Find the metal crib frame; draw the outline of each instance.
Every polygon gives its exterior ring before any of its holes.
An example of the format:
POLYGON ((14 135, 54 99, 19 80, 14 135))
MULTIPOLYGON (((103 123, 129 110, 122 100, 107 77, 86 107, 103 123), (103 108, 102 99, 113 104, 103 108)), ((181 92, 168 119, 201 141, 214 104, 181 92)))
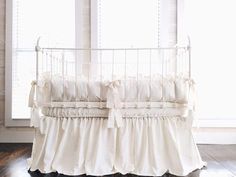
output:
MULTIPOLYGON (((40 52, 45 51, 66 51, 64 50, 73 51, 112 51, 114 56, 114 51, 124 51, 126 54, 126 51, 137 51, 137 58, 138 56, 138 52, 141 51, 149 51, 158 50, 156 51, 163 50, 177 50, 182 49, 188 51, 188 78, 191 79, 191 53, 190 40, 188 37, 188 45, 183 47, 183 46, 168 47, 150 48, 72 48, 42 47, 40 45, 40 37, 37 41, 37 44, 35 48, 36 54, 36 83, 38 82, 39 76, 39 56, 40 52)), ((54 106, 60 107, 60 106, 64 107, 64 103, 66 103, 67 107, 94 107, 105 108, 106 106, 104 102, 90 102, 86 101, 88 102, 61 102, 53 103, 54 106)), ((142 108, 143 107, 150 107, 151 104, 153 108, 154 107, 162 108, 164 104, 170 107, 179 107, 180 105, 176 103, 172 103, 168 102, 165 103, 161 102, 154 102, 148 101, 150 102, 144 102, 140 103, 142 108)), ((140 105, 129 103, 128 102, 129 107, 139 107, 140 105)), ((126 107, 128 103, 124 103, 122 107, 126 107)), ((137 71, 137 81, 138 79, 138 69, 137 71)), ((48 106, 52 106, 52 102, 48 105, 48 106)), ((182 104, 181 106, 187 106, 186 104, 182 104)), ((163 70, 163 62, 162 64, 162 72, 163 70)), ((114 61, 112 61, 112 64, 114 64, 114 61)), ((112 69, 112 74, 113 72, 113 67, 112 69)))

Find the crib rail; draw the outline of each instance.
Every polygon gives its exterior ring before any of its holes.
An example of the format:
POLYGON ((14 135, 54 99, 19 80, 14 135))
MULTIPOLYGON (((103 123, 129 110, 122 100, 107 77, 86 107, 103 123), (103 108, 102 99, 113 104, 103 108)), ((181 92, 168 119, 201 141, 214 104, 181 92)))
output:
MULTIPOLYGON (((123 80, 126 86, 126 81, 130 79, 136 80, 137 88, 137 94, 139 91, 139 80, 148 80, 150 83, 157 78, 161 78, 163 82, 164 78, 173 78, 182 77, 191 80, 191 62, 190 45, 186 46, 165 47, 151 48, 77 48, 43 47, 39 46, 40 40, 38 40, 36 48, 36 84, 46 74, 52 80, 54 76, 58 76, 63 79, 63 95, 65 95, 64 90, 65 86, 64 81, 72 78, 77 88, 78 84, 77 81, 83 79, 87 80, 88 84, 91 81, 98 81, 101 83, 107 81, 123 80)), ((138 105, 139 99, 137 95, 137 99, 133 105, 134 107, 138 105)), ((49 105, 54 102, 50 97, 49 105)), ((102 99, 97 104, 101 106, 102 99)), ((165 104, 165 99, 160 101, 165 104)), ((151 104, 146 103, 147 107, 151 104)), ((127 94, 125 89, 125 98, 127 94)), ((67 101, 63 99, 62 103, 67 101)), ((162 93, 163 91, 163 84, 162 85, 162 93)), ((88 104, 91 101, 87 100, 88 104)), ((151 87, 149 91, 151 94, 151 87)), ((76 98, 74 101, 77 102, 76 98)), ((148 101, 151 103, 151 100, 148 101)))
POLYGON ((69 48, 53 47, 55 48, 51 47, 43 47, 37 46, 36 49, 36 51, 45 50, 75 50, 82 51, 80 50, 84 51, 85 50, 90 51, 94 50, 95 51, 102 51, 111 50, 109 51, 113 50, 117 50, 117 51, 121 50, 125 51, 123 50, 162 50, 179 49, 188 49, 188 47, 183 47, 185 46, 179 47, 163 47, 153 48, 155 47, 149 48, 69 48))
POLYGON ((137 79, 140 77, 149 77, 150 79, 154 75, 171 76, 182 75, 191 78, 191 69, 190 46, 184 47, 171 47, 149 48, 78 48, 71 48, 39 47, 39 41, 36 50, 37 55, 36 62, 37 63, 36 70, 36 80, 38 80, 40 74, 47 72, 51 74, 58 74, 64 77, 69 76, 75 76, 82 75, 88 78, 89 80, 95 76, 101 80, 107 79, 108 80, 113 80, 119 78, 127 79, 127 77, 131 76, 137 79))

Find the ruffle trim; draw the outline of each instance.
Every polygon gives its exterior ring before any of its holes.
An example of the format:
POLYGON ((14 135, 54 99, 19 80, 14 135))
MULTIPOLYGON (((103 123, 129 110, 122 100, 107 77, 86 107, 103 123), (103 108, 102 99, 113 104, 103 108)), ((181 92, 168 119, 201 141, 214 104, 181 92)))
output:
POLYGON ((157 119, 144 118, 136 119, 123 119, 123 127, 115 129, 107 129, 108 120, 101 118, 83 118, 77 119, 69 118, 65 119, 48 117, 44 117, 42 120, 45 126, 43 134, 37 128, 36 131, 31 159, 29 159, 29 166, 32 171, 39 170, 43 173, 57 172, 62 174, 71 175, 79 175, 83 174, 99 176, 104 175, 118 173, 126 174, 129 173, 138 175, 153 176, 160 176, 167 172, 180 176, 184 176, 196 169, 200 169, 206 164, 202 161, 196 145, 192 137, 191 124, 192 126, 191 118, 173 117, 165 117, 157 119))
POLYGON ((31 126, 39 129, 42 134, 44 134, 46 125, 44 120, 48 117, 55 119, 59 119, 63 122, 65 122, 69 119, 83 119, 87 118, 106 119, 107 121, 107 128, 119 128, 123 126, 124 119, 164 119, 172 117, 173 119, 177 119, 185 122, 189 122, 189 127, 191 127, 192 121, 194 117, 193 111, 186 108, 178 109, 171 108, 159 109, 155 108, 149 109, 123 109, 119 110, 111 109, 99 109, 93 108, 89 109, 85 108, 52 108, 44 108, 41 110, 43 115, 40 117, 40 109, 36 108, 32 108, 31 115, 31 126))
MULTIPOLYGON (((107 118, 109 113, 109 109, 89 108, 91 109, 83 108, 70 108, 50 107, 45 107, 41 108, 42 115, 46 116, 60 118, 77 118, 92 117, 107 118)), ((149 108, 151 109, 143 108, 136 109, 134 108, 128 108, 124 109, 119 109, 120 113, 123 118, 140 118, 138 117, 144 118, 142 117, 151 118, 157 118, 163 116, 178 116, 187 117, 188 115, 188 109, 186 108, 167 108, 163 109, 157 108, 149 108)))

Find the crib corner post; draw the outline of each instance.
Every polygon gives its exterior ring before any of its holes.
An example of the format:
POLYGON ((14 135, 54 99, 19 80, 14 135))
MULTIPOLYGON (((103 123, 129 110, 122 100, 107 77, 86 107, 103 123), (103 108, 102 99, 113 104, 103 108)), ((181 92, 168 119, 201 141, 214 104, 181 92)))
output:
POLYGON ((41 38, 40 36, 37 40, 35 48, 36 56, 36 84, 38 82, 39 72, 38 67, 39 69, 39 53, 41 50, 40 44, 41 38))
POLYGON ((192 75, 191 71, 192 73, 191 68, 191 64, 192 66, 191 59, 191 43, 190 38, 188 35, 188 40, 187 49, 188 53, 189 65, 189 79, 191 79, 191 73, 192 75))

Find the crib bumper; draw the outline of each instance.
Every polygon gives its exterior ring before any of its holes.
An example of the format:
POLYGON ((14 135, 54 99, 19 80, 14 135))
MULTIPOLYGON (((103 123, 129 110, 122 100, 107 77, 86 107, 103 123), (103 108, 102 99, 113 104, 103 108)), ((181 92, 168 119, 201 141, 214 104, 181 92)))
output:
MULTIPOLYGON (((119 92, 121 81, 119 80, 116 80, 105 83, 106 89, 107 87, 106 98, 107 98, 103 108, 108 109, 108 115, 107 113, 108 123, 108 128, 113 128, 117 127, 118 128, 123 126, 123 113, 121 109, 126 104, 122 103, 119 92)), ((35 98, 36 88, 38 88, 38 85, 36 81, 31 82, 31 89, 29 97, 29 107, 31 107, 31 123, 30 125, 34 127, 40 127, 40 111, 42 106, 39 100, 39 104, 35 98)), ((194 82, 190 82, 189 85, 189 90, 190 88, 189 94, 191 94, 190 98, 192 98, 191 102, 192 103, 188 104, 188 109, 192 111, 189 112, 194 112, 195 100, 193 95, 195 95, 194 82)), ((160 106, 165 108, 174 106, 174 108, 178 108, 178 104, 172 103, 160 103, 160 106)), ((88 101, 87 108, 93 108, 93 107, 88 101)), ((62 102, 62 107, 64 107, 66 103, 72 104, 69 102, 62 102)), ((153 107, 149 104, 149 108, 153 107)), ((53 106, 53 102, 52 105, 50 106, 53 106)))
MULTIPOLYGON (((121 101, 119 95, 118 89, 120 86, 120 80, 117 80, 109 82, 106 83, 107 89, 107 101, 106 106, 109 110, 108 117, 108 128, 114 128, 115 126, 120 127, 123 125, 122 120, 122 115, 120 111, 121 105, 121 101)), ((32 81, 31 85, 31 89, 30 91, 28 105, 31 109, 31 121, 30 126, 35 127, 40 127, 40 117, 39 108, 35 100, 35 95, 37 83, 36 81, 32 81)))

